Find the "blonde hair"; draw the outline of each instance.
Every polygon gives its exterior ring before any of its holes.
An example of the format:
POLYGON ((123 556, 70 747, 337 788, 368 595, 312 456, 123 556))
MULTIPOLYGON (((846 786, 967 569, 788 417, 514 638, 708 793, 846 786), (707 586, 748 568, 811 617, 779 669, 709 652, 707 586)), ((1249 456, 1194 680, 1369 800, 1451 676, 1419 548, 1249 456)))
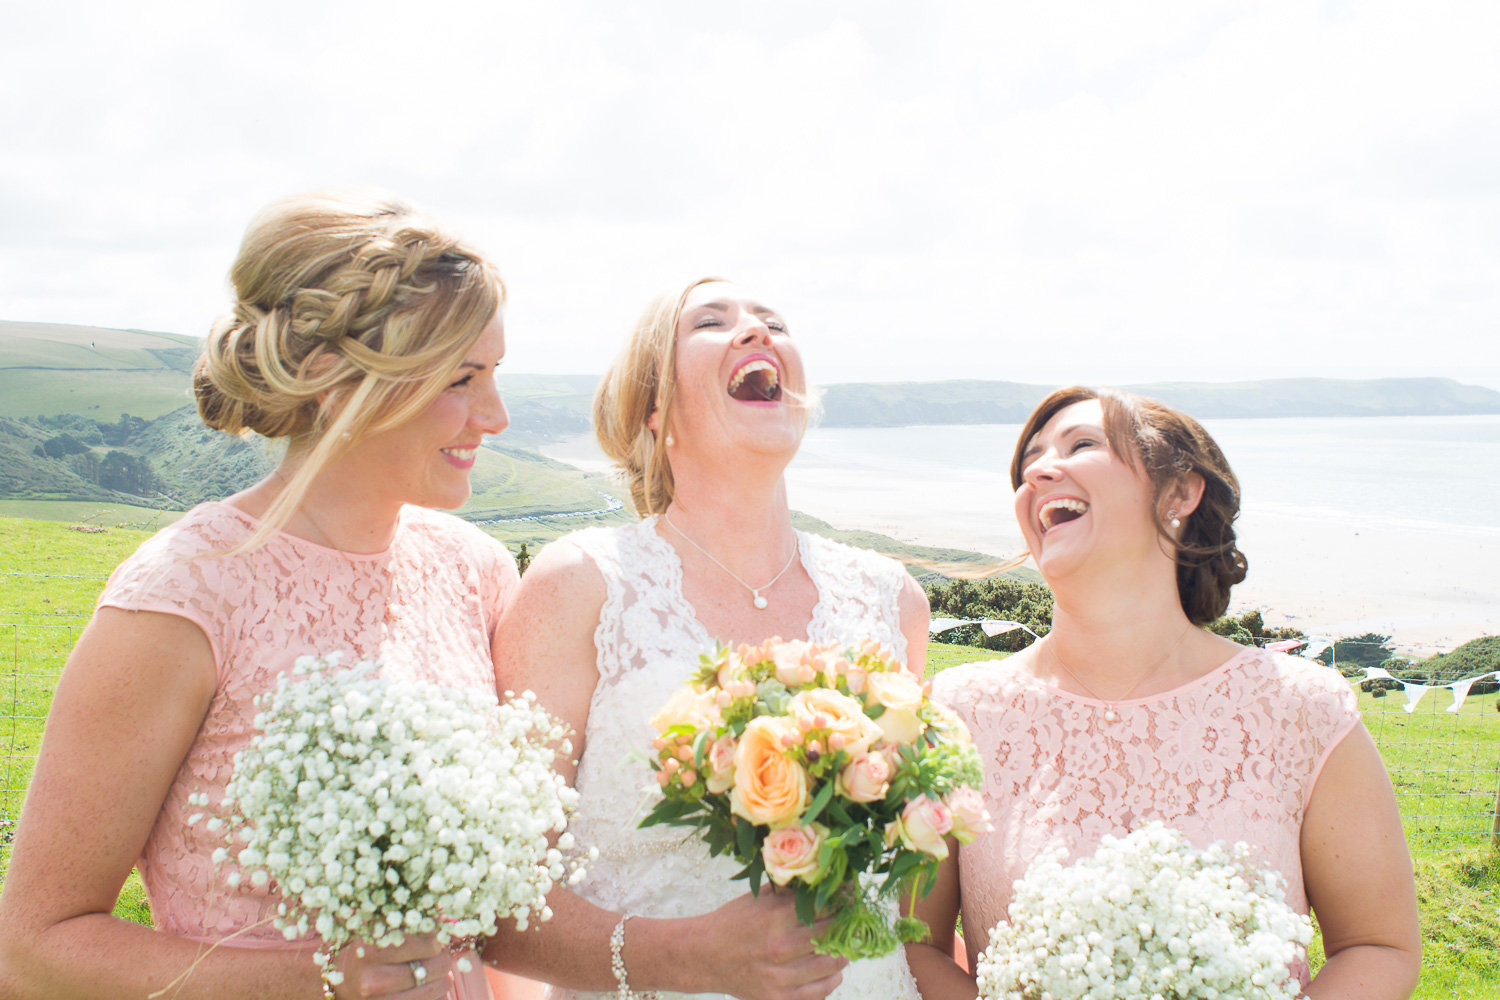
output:
MULTIPOLYGON (((686 300, 695 288, 708 283, 728 283, 730 279, 710 276, 698 278, 677 291, 665 291, 654 297, 637 321, 621 349, 595 390, 592 407, 593 424, 597 441, 629 488, 632 508, 640 517, 665 511, 672 502, 676 491, 668 450, 658 446, 657 437, 668 435, 677 385, 676 372, 677 331, 686 300), (653 432, 646 424, 655 411, 659 432, 653 432)), ((820 413, 821 391, 782 385, 783 397, 803 410, 803 431, 820 413)))
POLYGON ((652 299, 633 327, 623 347, 596 387, 592 408, 593 427, 602 450, 613 461, 628 486, 634 511, 642 516, 666 510, 674 495, 673 473, 665 449, 657 447, 656 435, 646 424, 655 409, 663 437, 667 433, 676 386, 676 332, 686 298, 699 285, 727 280, 719 277, 701 277, 676 292, 664 291, 652 299))
POLYGON ((294 195, 265 207, 250 223, 229 276, 236 297, 232 311, 214 323, 194 370, 193 386, 200 414, 207 425, 227 433, 289 439, 290 447, 306 454, 250 539, 235 550, 252 548, 278 529, 294 511, 315 476, 360 439, 412 419, 440 393, 504 302, 505 288, 495 267, 485 256, 419 215, 410 205, 385 193, 353 190, 294 195))

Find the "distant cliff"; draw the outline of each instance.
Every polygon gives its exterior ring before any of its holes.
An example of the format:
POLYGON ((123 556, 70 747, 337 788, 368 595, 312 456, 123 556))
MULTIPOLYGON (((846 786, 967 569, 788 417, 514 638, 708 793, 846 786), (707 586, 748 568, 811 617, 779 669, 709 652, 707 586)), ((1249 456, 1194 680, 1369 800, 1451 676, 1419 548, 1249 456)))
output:
MULTIPOLYGON (((1162 400, 1199 418, 1397 416, 1500 414, 1500 392, 1443 378, 1401 378, 1370 380, 1300 378, 1220 383, 1167 382, 1122 386, 1126 390, 1162 400)), ((938 382, 845 383, 826 386, 821 427, 851 427, 998 423, 1020 424, 1053 387, 1000 381, 955 380, 938 382)))

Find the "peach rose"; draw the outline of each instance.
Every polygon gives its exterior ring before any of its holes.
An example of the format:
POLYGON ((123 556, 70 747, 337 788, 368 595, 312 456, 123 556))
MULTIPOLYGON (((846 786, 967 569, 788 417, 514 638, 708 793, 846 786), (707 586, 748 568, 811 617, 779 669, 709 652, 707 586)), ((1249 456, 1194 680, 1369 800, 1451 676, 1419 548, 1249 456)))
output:
POLYGON ((960 786, 947 797, 946 804, 950 811, 952 819, 952 834, 960 844, 972 843, 978 836, 993 829, 982 796, 973 788, 966 786, 960 786))
POLYGON ((734 813, 756 824, 772 825, 794 819, 805 809, 809 800, 808 779, 803 767, 787 755, 781 739, 785 734, 796 740, 797 732, 780 719, 766 716, 752 720, 746 728, 735 751, 734 786, 730 793, 731 808, 734 813))
POLYGON ((734 759, 737 742, 732 735, 726 733, 718 738, 711 746, 707 755, 707 762, 709 772, 706 783, 709 792, 717 794, 725 791, 734 784, 734 759))
POLYGON ((852 801, 865 803, 882 800, 887 793, 892 772, 891 765, 884 754, 876 752, 866 752, 858 755, 840 771, 835 780, 835 791, 852 801))
POLYGON ((898 839, 908 848, 919 851, 941 860, 947 857, 949 852, 944 838, 953 829, 953 818, 950 810, 944 803, 922 796, 911 801, 907 804, 901 817, 887 826, 885 838, 888 847, 898 839))
POLYGON ((814 822, 803 827, 787 826, 772 831, 763 842, 762 855, 767 875, 778 885, 784 886, 794 878, 800 877, 811 884, 818 872, 820 851, 829 831, 825 826, 814 822))
POLYGON ((876 722, 867 716, 859 702, 830 688, 811 688, 800 692, 792 698, 788 706, 788 714, 801 731, 815 728, 824 729, 842 737, 843 747, 852 757, 862 753, 881 736, 881 730, 876 722))

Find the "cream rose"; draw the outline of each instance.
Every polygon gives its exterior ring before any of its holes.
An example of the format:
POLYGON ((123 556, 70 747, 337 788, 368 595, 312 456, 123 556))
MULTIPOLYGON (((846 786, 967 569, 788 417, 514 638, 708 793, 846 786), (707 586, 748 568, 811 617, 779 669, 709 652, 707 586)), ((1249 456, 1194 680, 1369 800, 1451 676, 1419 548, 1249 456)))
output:
POLYGON ((665 705, 650 718, 650 725, 659 732, 664 733, 675 726, 686 725, 697 731, 717 725, 720 717, 719 710, 712 694, 698 692, 686 687, 676 689, 665 705))
POLYGON ((783 735, 797 742, 797 731, 777 718, 767 716, 753 719, 746 728, 735 751, 734 786, 730 793, 731 811, 753 823, 771 825, 795 819, 805 808, 809 800, 807 775, 801 765, 788 756, 782 741, 783 735))
POLYGON ((927 726, 913 711, 887 709, 875 722, 881 731, 883 740, 889 744, 911 744, 921 737, 927 726))
POLYGON ((794 878, 800 877, 811 884, 818 872, 820 851, 829 831, 825 826, 814 822, 803 827, 787 826, 772 831, 763 842, 762 855, 767 875, 778 885, 784 886, 794 878))
POLYGON ((875 720, 870 719, 859 702, 830 688, 813 688, 801 691, 792 698, 788 706, 788 714, 802 731, 815 728, 824 728, 843 738, 843 749, 853 757, 862 753, 881 737, 882 732, 875 720))
POLYGON ((811 681, 816 674, 809 662, 811 646, 808 642, 800 640, 789 640, 778 647, 774 654, 775 676, 785 687, 792 688, 811 681))
POLYGON ((889 709, 914 711, 922 705, 923 695, 920 684, 913 678, 905 673, 892 671, 871 673, 867 680, 868 701, 873 700, 889 709))
POLYGON ((866 752, 858 755, 841 770, 835 780, 835 791, 852 801, 865 803, 882 800, 887 793, 892 772, 891 764, 883 753, 876 752, 866 752))
POLYGON ((971 787, 961 785, 947 797, 946 804, 951 814, 952 822, 951 833, 960 844, 972 843, 978 836, 993 829, 981 795, 971 787))
POLYGON ((897 838, 907 847, 940 859, 946 858, 949 852, 944 838, 953 828, 953 815, 944 803, 923 796, 909 801, 901 817, 887 826, 885 837, 887 845, 893 844, 897 838))

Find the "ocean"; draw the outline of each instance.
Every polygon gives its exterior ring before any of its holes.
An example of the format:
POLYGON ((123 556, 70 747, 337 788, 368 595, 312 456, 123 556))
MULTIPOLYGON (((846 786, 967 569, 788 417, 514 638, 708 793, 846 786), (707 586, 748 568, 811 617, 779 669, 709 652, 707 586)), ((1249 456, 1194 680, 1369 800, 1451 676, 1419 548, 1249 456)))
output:
MULTIPOLYGON (((1350 634, 1369 630, 1393 633, 1411 649, 1440 648, 1500 629, 1500 416, 1288 418, 1205 421, 1241 481, 1243 505, 1239 537, 1252 569, 1231 610, 1258 607, 1307 629, 1350 634)), ((908 541, 1010 555, 1023 548, 1013 517, 1007 470, 1019 425, 962 425, 888 428, 814 428, 787 473, 790 506, 843 528, 868 528, 908 541)), ((602 468, 602 458, 590 436, 542 448, 545 454, 586 468, 602 468)))

